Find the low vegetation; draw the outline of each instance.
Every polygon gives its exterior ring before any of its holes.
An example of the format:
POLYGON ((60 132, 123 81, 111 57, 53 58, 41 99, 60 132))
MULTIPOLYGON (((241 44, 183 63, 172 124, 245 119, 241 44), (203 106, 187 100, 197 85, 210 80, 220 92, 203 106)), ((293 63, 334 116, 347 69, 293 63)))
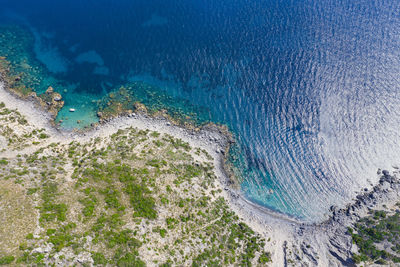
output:
POLYGON ((358 246, 359 251, 353 255, 353 259, 356 263, 367 262, 373 262, 376 264, 400 263, 400 213, 398 210, 389 213, 385 211, 381 210, 379 211, 373 211, 371 215, 361 219, 354 225, 354 228, 349 228, 348 231, 351 235, 354 243, 358 246))
MULTIPOLYGON (((0 208, 19 211, 12 214, 13 220, 7 219, 4 226, 7 230, 0 233, 0 251, 0 264, 30 265, 72 265, 77 264, 103 266, 109 265, 128 266, 158 265, 163 266, 179 266, 264 265, 270 261, 270 255, 266 249, 266 242, 240 219, 228 206, 217 183, 210 157, 205 150, 190 147, 187 143, 168 135, 129 128, 109 136, 93 138, 86 142, 50 143, 47 133, 35 129, 36 133, 21 139, 20 143, 40 142, 40 144, 15 156, 7 157, 9 151, 17 151, 10 145, 0 155, 0 188, 11 188, 6 191, 0 191, 0 208)), ((5 119, 10 114, 2 114, 0 118, 0 125, 5 128, 10 122, 5 119)), ((3 134, 3 138, 18 138, 3 134)))
MULTIPOLYGON (((36 146, 50 137, 46 134, 44 129, 36 129, 30 125, 27 121, 18 111, 11 109, 7 108, 4 103, 0 102, 0 151, 13 150, 21 150, 32 145, 36 146)), ((7 162, 3 159, 4 160, 0 160, 0 165, 4 164, 7 162)))

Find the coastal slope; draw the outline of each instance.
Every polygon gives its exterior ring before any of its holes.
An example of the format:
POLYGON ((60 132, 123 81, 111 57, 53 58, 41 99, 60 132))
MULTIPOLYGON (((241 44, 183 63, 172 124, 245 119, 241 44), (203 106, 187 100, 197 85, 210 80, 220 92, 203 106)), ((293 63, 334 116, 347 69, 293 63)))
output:
POLYGON ((378 243, 373 250, 366 250, 362 245, 369 241, 363 227, 372 215, 377 223, 387 215, 390 221, 396 220, 400 186, 397 169, 391 174, 387 171, 380 171, 381 182, 370 190, 366 189, 351 203, 342 209, 331 207, 331 218, 321 224, 307 224, 263 208, 246 200, 235 187, 225 165, 225 155, 231 139, 218 127, 210 125, 196 130, 173 125, 167 118, 137 113, 111 119, 101 125, 85 131, 65 131, 54 126, 52 114, 45 111, 37 102, 18 98, 6 89, 5 84, 0 83, 0 207, 3 211, 0 232, 0 263, 15 265, 49 264, 74 265, 147 265, 151 266, 192 265, 313 266, 350 266, 362 262, 392 262, 397 260, 397 254, 385 254, 378 243), (381 251, 379 255, 370 254, 371 251, 381 251))
POLYGON ((46 264, 68 265, 81 264, 132 266, 185 265, 264 265, 271 261, 266 240, 243 221, 229 206, 225 192, 217 177, 217 169, 222 156, 217 156, 227 142, 217 129, 191 133, 166 121, 147 117, 133 116, 114 120, 106 125, 85 132, 59 131, 52 124, 47 114, 33 103, 16 98, 5 90, 2 84, 0 91, 0 118, 2 147, 0 151, 1 191, 2 226, 0 233, 0 262, 19 265, 46 264))

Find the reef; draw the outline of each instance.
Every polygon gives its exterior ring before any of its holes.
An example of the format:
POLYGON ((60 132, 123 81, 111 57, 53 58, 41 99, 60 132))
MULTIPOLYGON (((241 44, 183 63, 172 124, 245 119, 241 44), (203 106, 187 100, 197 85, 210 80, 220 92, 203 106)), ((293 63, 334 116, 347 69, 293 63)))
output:
POLYGON ((156 117, 165 117, 172 123, 192 129, 210 122, 209 113, 206 109, 195 107, 187 101, 182 99, 173 98, 169 96, 158 87, 141 82, 134 82, 132 83, 128 83, 109 93, 100 100, 98 104, 98 110, 97 114, 99 118, 100 122, 105 122, 111 119, 119 116, 128 115, 133 112, 138 113, 144 113, 156 117))
POLYGON ((37 95, 35 91, 31 88, 28 87, 23 83, 21 81, 23 74, 16 76, 11 75, 9 64, 4 57, 0 59, 0 74, 2 82, 4 82, 9 91, 19 98, 35 102, 43 109, 47 112, 51 114, 53 119, 53 123, 59 111, 64 105, 61 94, 55 92, 53 87, 49 86, 45 93, 37 95))
POLYGON ((61 94, 57 93, 51 85, 47 85, 52 80, 55 86, 61 86, 59 81, 49 77, 43 66, 36 61, 27 51, 32 50, 33 38, 27 31, 19 27, 7 26, 0 26, 0 74, 2 82, 5 83, 7 89, 19 98, 35 102, 52 115, 53 121, 64 104, 61 94))

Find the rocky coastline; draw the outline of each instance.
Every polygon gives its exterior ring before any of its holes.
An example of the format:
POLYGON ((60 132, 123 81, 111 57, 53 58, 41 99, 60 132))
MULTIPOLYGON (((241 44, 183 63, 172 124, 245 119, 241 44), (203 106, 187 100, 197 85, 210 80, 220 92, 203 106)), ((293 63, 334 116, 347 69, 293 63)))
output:
MULTIPOLYGON (((236 216, 227 203, 219 178, 222 146, 229 141, 222 136, 221 130, 211 126, 196 132, 172 125, 165 119, 135 113, 130 116, 115 118, 103 125, 81 132, 57 130, 49 122, 50 116, 34 103, 16 97, 5 90, 0 82, 1 129, 12 126, 17 135, 23 135, 26 146, 15 146, 13 141, 0 150, 2 172, 2 187, 20 188, 20 198, 27 198, 34 204, 52 202, 48 210, 25 207, 33 214, 29 218, 24 213, 18 216, 5 211, 7 232, 0 229, 1 240, 0 245, 6 256, 0 255, 0 259, 29 265, 33 261, 42 262, 49 265, 98 264, 99 260, 114 265, 116 256, 120 261, 142 261, 153 267, 165 262, 174 262, 179 266, 187 266, 186 262, 216 260, 209 256, 214 241, 213 232, 224 243, 232 234, 240 236, 240 244, 234 239, 228 239, 239 246, 234 252, 228 247, 218 254, 218 259, 223 259, 227 253, 233 255, 232 262, 244 262, 265 263, 271 261, 264 238, 236 216), (133 241, 138 240, 134 248, 126 248, 133 253, 125 257, 117 253, 110 247, 105 248, 92 240, 103 233, 97 222, 103 223, 105 216, 119 216, 107 219, 115 233, 121 231, 122 239, 118 239, 118 248, 125 249, 125 239, 132 235, 133 241), (102 189, 103 183, 96 174, 93 181, 86 181, 85 170, 102 167, 106 161, 108 166, 104 176, 113 190, 102 189), (131 184, 141 177, 144 186, 151 188, 139 194, 120 187, 123 182, 131 184), (120 210, 118 203, 124 203, 126 194, 145 200, 138 206, 135 201, 120 210), (13 170, 22 154, 26 162, 25 171, 14 175, 13 170), (54 240, 54 230, 62 232, 61 240, 67 239, 84 245, 76 246, 54 240), (33 130, 46 135, 37 143, 35 137, 25 133, 33 130), (91 183, 92 192, 77 190, 75 186, 82 186, 91 183), (134 165, 134 169, 119 168, 124 161, 134 165), (120 171, 128 171, 129 180, 121 180, 120 171), (54 190, 61 192, 48 198, 50 184, 54 190), (29 228, 15 227, 12 222, 17 220, 19 225, 28 224, 29 228), (18 250, 18 243, 25 241, 30 245, 18 250), (115 172, 116 179, 107 179, 110 171, 115 172), (92 197, 84 202, 82 196, 87 194, 92 197), (90 206, 103 200, 105 205, 90 206), (77 172, 83 173, 82 180, 76 177, 77 172), (40 168, 48 170, 51 174, 45 175, 40 168), (201 203, 193 205, 198 196, 201 203), (43 173, 42 178, 36 177, 37 173, 43 173), (48 211, 57 215, 48 217, 48 211), (42 163, 46 160, 51 161, 49 165, 42 163), (181 163, 191 160, 191 165, 181 163), (131 213, 131 204, 136 213, 131 213), (190 184, 181 179, 189 179, 190 184), (19 125, 22 117, 25 122, 19 125), (82 240, 81 235, 88 236, 82 240)), ((16 192, 10 189, 5 204, 2 190, 2 207, 14 210, 16 192)), ((10 140, 10 134, 0 131, 0 140, 10 140)), ((100 242, 107 244, 110 232, 106 231, 100 242)))
POLYGON ((16 97, 24 100, 32 102, 45 112, 51 116, 50 122, 55 126, 55 120, 59 111, 64 106, 64 102, 60 93, 56 92, 52 86, 49 86, 45 92, 45 93, 39 95, 34 91, 30 88, 23 85, 18 85, 22 78, 23 74, 15 76, 10 76, 10 63, 6 61, 5 57, 0 57, 0 82, 4 84, 5 88, 12 94, 16 97))
MULTIPOLYGON (((352 237, 348 229, 361 219, 369 215, 372 211, 384 209, 388 206, 393 206, 400 198, 400 180, 397 176, 399 170, 394 170, 392 174, 386 170, 377 170, 380 177, 379 183, 369 190, 365 188, 362 192, 358 194, 353 202, 348 204, 343 208, 339 208, 335 206, 330 207, 331 216, 324 222, 317 224, 298 224, 294 226, 294 241, 291 245, 292 250, 292 255, 285 254, 285 262, 302 259, 298 261, 305 265, 316 266, 357 266, 352 258, 353 254, 357 252, 358 248, 353 242, 352 237)), ((288 243, 282 249, 287 250, 288 243)))
POLYGON ((138 112, 121 112, 114 116, 103 119, 100 124, 80 131, 64 131, 56 125, 55 120, 58 111, 64 104, 60 95, 50 86, 42 98, 33 93, 27 96, 21 95, 9 89, 6 79, 0 77, 0 84, 4 85, 2 90, 21 101, 29 101, 39 108, 41 114, 45 113, 50 127, 62 138, 78 136, 87 139, 97 136, 102 132, 130 126, 140 123, 141 127, 153 130, 164 129, 185 140, 191 140, 199 146, 207 146, 207 150, 214 159, 217 175, 230 205, 237 214, 256 231, 273 241, 275 249, 272 255, 274 263, 285 266, 353 266, 352 255, 357 250, 348 232, 348 227, 353 225, 359 219, 367 215, 369 211, 380 208, 384 204, 396 202, 400 195, 400 181, 397 177, 398 172, 397 168, 391 175, 387 170, 379 170, 377 174, 381 176, 378 184, 370 190, 365 189, 357 196, 353 202, 342 208, 332 206, 330 210, 331 216, 326 221, 316 224, 307 224, 297 220, 259 206, 246 200, 237 189, 237 180, 226 162, 229 155, 229 148, 234 143, 234 139, 226 127, 213 124, 207 124, 200 127, 187 127, 174 121, 164 112, 149 114, 144 106, 139 106, 138 112))
POLYGON ((151 119, 165 120, 168 125, 172 124, 179 127, 200 139, 218 143, 217 153, 220 153, 218 170, 222 172, 222 184, 228 196, 232 207, 246 221, 250 222, 253 227, 257 225, 260 233, 266 233, 266 229, 278 232, 280 236, 286 231, 286 239, 281 246, 282 252, 277 254, 283 255, 283 260, 275 258, 275 262, 282 262, 284 266, 291 266, 296 262, 301 264, 297 266, 355 266, 352 256, 357 250, 347 229, 363 217, 367 216, 369 211, 380 208, 385 204, 398 201, 400 194, 400 179, 396 178, 397 170, 391 176, 388 170, 378 170, 377 174, 381 176, 379 183, 370 190, 365 188, 356 196, 354 201, 341 208, 334 206, 330 208, 330 215, 328 219, 320 223, 304 223, 296 219, 260 206, 247 200, 238 190, 238 182, 231 168, 226 164, 229 153, 229 147, 235 142, 230 132, 224 127, 212 124, 207 124, 200 128, 187 127, 175 121, 165 112, 149 115, 145 106, 141 107, 139 113, 131 112, 122 112, 115 116, 102 120, 101 124, 109 123, 116 119, 126 117, 144 116, 151 119), (213 136, 224 137, 220 139, 213 136))

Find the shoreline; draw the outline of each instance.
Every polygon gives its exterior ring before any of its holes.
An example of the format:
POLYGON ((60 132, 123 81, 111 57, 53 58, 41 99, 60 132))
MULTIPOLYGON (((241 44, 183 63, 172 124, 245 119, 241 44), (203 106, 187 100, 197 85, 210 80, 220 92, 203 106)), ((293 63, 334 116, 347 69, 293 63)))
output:
MULTIPOLYGON (((8 90, 5 82, 0 78, 0 101, 19 111, 33 126, 46 129, 50 135, 48 141, 40 145, 44 146, 53 142, 62 143, 68 143, 72 141, 87 141, 93 138, 111 135, 118 130, 132 127, 142 130, 152 130, 178 138, 190 144, 190 146, 204 149, 212 158, 218 187, 222 190, 224 198, 231 209, 238 215, 241 220, 266 239, 272 240, 266 244, 272 253, 272 262, 278 266, 286 265, 288 259, 294 255, 304 257, 303 261, 314 266, 328 266, 335 262, 346 266, 351 263, 351 251, 354 250, 350 237, 347 233, 347 227, 357 221, 357 219, 367 214, 368 210, 373 209, 392 202, 400 197, 400 181, 396 176, 400 171, 395 171, 393 176, 384 170, 379 183, 372 188, 357 195, 356 200, 349 203, 341 209, 334 207, 330 209, 331 216, 322 222, 316 223, 303 222, 297 219, 261 206, 248 200, 241 194, 240 189, 233 188, 232 175, 226 168, 226 157, 229 146, 232 142, 229 136, 219 127, 215 125, 205 125, 198 130, 188 129, 183 126, 174 124, 164 117, 153 117, 147 114, 133 113, 111 119, 94 127, 80 131, 61 129, 54 124, 54 116, 45 110, 33 99, 23 99, 8 90), (293 255, 289 252, 293 251, 293 255)), ((17 152, 19 154, 38 149, 40 147, 29 147, 17 152)), ((10 151, 0 152, 0 157, 5 154, 10 151)))
MULTIPOLYGON (((160 131, 182 139, 194 146, 202 148, 207 150, 214 160, 214 164, 221 187, 232 204, 238 206, 238 213, 247 209, 261 217, 263 221, 269 221, 269 216, 289 224, 314 224, 311 222, 303 221, 299 218, 275 210, 261 205, 248 199, 240 192, 239 181, 227 161, 231 144, 235 142, 234 138, 226 126, 212 123, 197 126, 189 122, 183 124, 178 122, 168 114, 162 111, 150 114, 145 105, 138 103, 138 108, 136 112, 129 110, 106 117, 88 127, 67 129, 60 126, 56 121, 57 115, 59 111, 56 106, 62 102, 61 108, 64 104, 64 102, 60 95, 50 86, 48 90, 51 89, 50 94, 51 102, 44 102, 42 98, 34 92, 27 95, 20 94, 18 91, 11 90, 10 87, 7 72, 0 70, 0 93, 0 99, 4 98, 8 100, 4 102, 15 102, 16 106, 28 108, 27 112, 21 112, 26 116, 40 128, 44 128, 48 130, 52 136, 56 136, 60 139, 67 138, 84 138, 88 136, 96 137, 112 130, 104 130, 107 128, 121 129, 132 126, 142 130, 146 129, 160 131), (54 101, 54 93, 61 100, 54 101)), ((330 219, 328 217, 317 223, 322 223, 330 219)), ((44 94, 48 94, 47 90, 44 94)))
MULTIPOLYGON (((190 144, 190 146, 204 149, 213 159, 214 168, 216 177, 217 185, 222 191, 225 199, 230 208, 238 215, 241 220, 266 239, 268 238, 273 240, 275 249, 272 259, 274 263, 282 262, 283 256, 281 248, 284 242, 291 239, 295 231, 294 225, 299 225, 302 223, 287 216, 260 206, 247 200, 240 192, 239 190, 232 187, 233 182, 226 168, 225 162, 228 148, 232 141, 228 135, 223 133, 222 129, 216 125, 203 125, 200 130, 188 129, 183 126, 173 124, 166 117, 152 117, 148 114, 134 113, 110 119, 103 123, 91 128, 80 131, 61 129, 54 124, 54 116, 47 111, 33 98, 24 99, 6 89, 7 85, 0 77, 0 102, 4 102, 14 109, 17 109, 33 126, 46 129, 50 135, 48 141, 41 146, 53 143, 69 143, 72 141, 86 141, 98 137, 110 135, 118 130, 132 127, 142 130, 152 130, 178 138, 190 144)), ((35 148, 29 147, 25 150, 15 152, 15 154, 22 154, 39 148, 40 146, 35 148)), ((0 152, 0 157, 5 154, 4 152, 0 152)))
POLYGON ((64 138, 78 139, 83 141, 109 134, 118 130, 130 127, 134 127, 140 130, 149 130, 158 131, 179 138, 193 146, 205 149, 213 159, 219 182, 230 195, 236 200, 241 200, 249 205, 273 216, 291 223, 295 222, 299 224, 302 222, 282 213, 277 212, 261 206, 248 200, 236 189, 230 185, 237 183, 231 179, 232 175, 226 168, 226 157, 230 144, 234 142, 228 134, 221 129, 218 125, 210 124, 203 125, 198 130, 190 129, 172 122, 166 117, 160 116, 154 117, 150 115, 141 113, 132 113, 120 116, 110 119, 93 127, 77 130, 61 128, 54 123, 54 115, 45 110, 32 98, 24 99, 7 89, 6 84, 0 79, 0 101, 8 103, 16 109, 22 114, 27 117, 29 122, 39 128, 44 128, 49 131, 53 138, 57 139, 62 142, 67 142, 64 138))
POLYGON ((302 221, 290 216, 252 202, 244 197, 238 189, 232 187, 232 185, 237 185, 237 181, 232 179, 233 173, 227 169, 226 162, 227 154, 230 145, 234 142, 231 136, 220 126, 213 124, 207 124, 203 125, 196 130, 171 122, 169 117, 159 116, 154 117, 145 113, 132 113, 115 117, 107 120, 92 127, 81 129, 63 129, 56 125, 54 120, 55 116, 44 109, 35 99, 31 97, 24 99, 8 89, 6 83, 0 78, 0 101, 9 103, 21 112, 33 124, 39 128, 44 128, 49 131, 52 136, 58 139, 70 138, 74 139, 87 140, 108 134, 119 129, 127 128, 132 126, 141 130, 147 129, 171 135, 177 138, 179 138, 193 146, 205 149, 213 158, 219 182, 223 188, 231 198, 242 206, 247 205, 261 213, 265 213, 269 216, 272 216, 279 220, 283 220, 289 223, 303 224, 302 221))

